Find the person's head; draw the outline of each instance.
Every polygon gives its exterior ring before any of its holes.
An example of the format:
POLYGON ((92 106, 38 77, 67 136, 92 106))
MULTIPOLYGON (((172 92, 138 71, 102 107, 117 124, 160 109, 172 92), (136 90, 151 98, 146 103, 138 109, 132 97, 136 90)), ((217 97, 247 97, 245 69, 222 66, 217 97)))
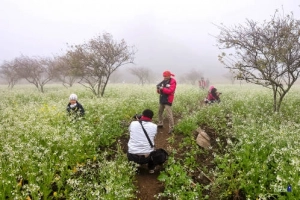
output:
POLYGON ((147 117, 147 118, 152 119, 154 114, 152 110, 148 109, 145 109, 142 114, 142 116, 147 117))
POLYGON ((164 79, 166 80, 171 78, 171 76, 176 76, 169 71, 164 71, 163 74, 164 79))
POLYGON ((69 101, 71 105, 76 104, 77 100, 77 95, 75 94, 71 94, 69 98, 69 101))
POLYGON ((211 87, 210 85, 209 91, 210 91, 214 88, 213 84, 211 87))
POLYGON ((217 89, 216 88, 212 88, 211 91, 211 93, 216 93, 217 91, 217 89))

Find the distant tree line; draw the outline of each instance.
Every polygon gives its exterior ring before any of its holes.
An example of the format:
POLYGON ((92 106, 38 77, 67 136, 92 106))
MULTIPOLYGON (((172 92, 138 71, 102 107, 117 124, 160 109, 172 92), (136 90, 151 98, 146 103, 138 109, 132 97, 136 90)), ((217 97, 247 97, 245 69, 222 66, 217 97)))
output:
POLYGON ((16 85, 18 81, 24 79, 35 86, 40 92, 44 92, 44 86, 50 81, 59 81, 66 87, 72 87, 73 83, 78 83, 92 91, 95 96, 103 96, 110 77, 119 67, 133 62, 136 51, 133 46, 128 46, 124 39, 120 41, 115 41, 110 33, 104 33, 84 43, 77 45, 69 45, 67 51, 64 55, 51 57, 30 57, 22 55, 9 61, 4 61, 0 66, 0 76, 8 83, 8 87, 11 89, 16 85))

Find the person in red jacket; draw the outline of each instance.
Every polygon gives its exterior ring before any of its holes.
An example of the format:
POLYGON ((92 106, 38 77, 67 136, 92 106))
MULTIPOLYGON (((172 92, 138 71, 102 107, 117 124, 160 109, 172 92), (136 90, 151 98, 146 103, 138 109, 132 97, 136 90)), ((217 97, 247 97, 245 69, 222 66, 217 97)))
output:
POLYGON ((211 86, 207 96, 205 100, 205 103, 212 103, 216 102, 219 103, 220 101, 220 95, 223 93, 217 92, 217 89, 213 86, 211 86))
POLYGON ((158 127, 163 127, 163 114, 164 110, 166 110, 169 122, 169 133, 172 133, 174 128, 174 121, 172 109, 172 105, 176 88, 176 81, 173 77, 172 79, 171 76, 176 76, 169 71, 164 71, 163 74, 164 80, 158 84, 157 85, 157 93, 161 94, 160 95, 159 100, 160 107, 159 105, 158 118, 159 118, 158 127))

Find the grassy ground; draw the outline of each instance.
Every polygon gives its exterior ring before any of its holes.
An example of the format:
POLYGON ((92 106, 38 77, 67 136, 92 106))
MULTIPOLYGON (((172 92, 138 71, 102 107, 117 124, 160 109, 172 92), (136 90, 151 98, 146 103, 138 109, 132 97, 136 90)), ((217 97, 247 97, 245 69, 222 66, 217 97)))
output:
MULTIPOLYGON (((95 98, 91 92, 78 85, 68 89, 58 85, 47 85, 43 94, 30 85, 18 85, 12 90, 7 90, 4 86, 0 87, 1 102, 0 130, 1 134, 0 147, 1 151, 0 158, 0 198, 5 199, 80 199, 84 197, 91 199, 132 199, 136 197, 136 181, 135 167, 128 163, 120 139, 128 136, 127 129, 133 115, 148 107, 157 113, 158 105, 158 96, 153 85, 137 85, 124 84, 120 85, 109 85, 103 98, 95 98), (68 101, 68 97, 72 92, 77 94, 86 111, 85 119, 77 120, 67 117, 65 110, 68 101)), ((215 85, 222 94, 220 105, 203 106, 202 102, 207 92, 194 86, 178 84, 173 107, 176 120, 175 133, 168 140, 168 149, 171 157, 157 177, 165 189, 156 195, 160 198, 185 199, 298 199, 300 194, 297 189, 299 180, 299 138, 298 133, 300 117, 295 114, 299 112, 299 88, 294 87, 286 97, 280 113, 272 113, 272 92, 259 86, 247 85, 215 85), (198 127, 210 134, 212 147, 207 150, 199 147, 195 142, 198 127), (286 192, 289 184, 293 187, 292 192, 286 192)), ((156 113, 153 122, 158 122, 156 113)))

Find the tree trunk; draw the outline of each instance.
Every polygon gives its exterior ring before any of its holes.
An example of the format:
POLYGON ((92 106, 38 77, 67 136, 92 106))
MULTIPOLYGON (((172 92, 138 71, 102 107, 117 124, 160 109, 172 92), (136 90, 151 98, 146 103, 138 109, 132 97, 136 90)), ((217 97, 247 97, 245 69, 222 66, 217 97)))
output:
POLYGON ((43 85, 40 85, 40 89, 42 93, 44 93, 44 89, 43 85))
POLYGON ((101 95, 102 98, 104 95, 105 90, 108 83, 108 81, 110 77, 110 76, 109 74, 106 78, 106 79, 102 88, 101 95))
POLYGON ((274 93, 273 98, 273 111, 276 112, 276 108, 277 106, 276 103, 277 105, 276 97, 276 93, 274 93))

